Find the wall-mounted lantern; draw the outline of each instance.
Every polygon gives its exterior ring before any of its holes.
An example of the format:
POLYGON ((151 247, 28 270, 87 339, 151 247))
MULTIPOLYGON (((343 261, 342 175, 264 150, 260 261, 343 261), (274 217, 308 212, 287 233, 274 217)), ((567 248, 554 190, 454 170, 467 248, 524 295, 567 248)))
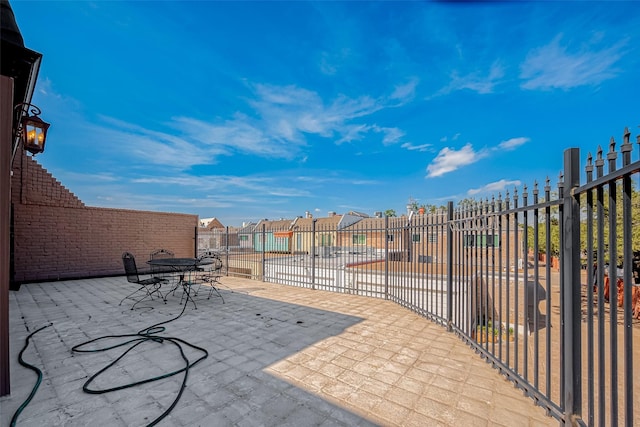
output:
POLYGON ((23 145, 24 149, 35 155, 44 151, 46 140, 47 131, 50 125, 49 123, 45 122, 39 117, 41 110, 35 105, 27 103, 20 103, 13 108, 20 117, 14 131, 16 136, 19 137, 23 145), (16 110, 20 110, 19 114, 16 110), (24 116, 25 112, 28 115, 24 116))

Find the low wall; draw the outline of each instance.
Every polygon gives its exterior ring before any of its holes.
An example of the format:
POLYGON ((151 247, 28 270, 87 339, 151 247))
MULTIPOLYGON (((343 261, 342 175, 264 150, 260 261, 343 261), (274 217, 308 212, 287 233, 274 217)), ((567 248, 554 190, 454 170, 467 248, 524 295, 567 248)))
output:
POLYGON ((13 162, 11 194, 13 213, 12 265, 13 269, 12 282, 16 283, 120 275, 124 274, 121 256, 125 250, 135 255, 139 270, 148 271, 146 263, 152 251, 162 248, 172 251, 179 257, 195 257, 196 232, 198 221, 198 215, 92 207, 88 207, 30 156, 20 150, 13 162))
POLYGON ((154 249, 165 248, 182 257, 194 257, 195 231, 199 218, 194 215, 86 207, 76 208, 43 207, 36 205, 16 205, 14 209, 15 238, 14 247, 14 281, 19 283, 29 281, 54 280, 124 274, 121 256, 125 250, 135 255, 139 270, 148 270, 145 262, 154 249))

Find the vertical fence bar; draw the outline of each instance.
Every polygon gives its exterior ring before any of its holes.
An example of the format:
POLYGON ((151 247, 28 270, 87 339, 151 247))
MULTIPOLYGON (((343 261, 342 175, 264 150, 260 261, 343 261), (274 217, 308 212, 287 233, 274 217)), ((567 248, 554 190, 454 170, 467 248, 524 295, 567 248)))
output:
POLYGON ((265 282, 266 256, 266 225, 263 221, 262 225, 261 234, 261 250, 262 252, 261 257, 261 281, 265 282))
POLYGON ((450 333, 452 330, 453 306, 453 228, 453 202, 449 201, 447 205, 446 240, 447 244, 447 284, 446 282, 447 290, 447 329, 450 333))
MULTIPOLYGON (((523 215, 523 272, 524 294, 524 302, 523 306, 524 312, 523 318, 524 318, 523 324, 524 332, 524 342, 523 346, 524 350, 523 359, 524 378, 526 382, 529 382, 529 362, 528 358, 529 350, 529 344, 528 339, 530 332, 529 327, 530 323, 529 314, 529 299, 528 282, 529 278, 528 265, 528 210, 524 210, 523 215)), ((522 196, 523 200, 523 208, 528 206, 528 190, 525 183, 522 196)))
POLYGON ((575 425, 581 408, 581 359, 580 355, 581 343, 580 321, 581 323, 580 278, 578 268, 580 264, 580 220, 579 201, 572 191, 580 186, 579 163, 579 149, 572 148, 564 151, 564 165, 565 187, 563 202, 563 231, 562 238, 564 242, 562 257, 563 261, 562 275, 566 289, 564 296, 564 304, 562 308, 562 316, 565 327, 563 360, 564 364, 565 392, 564 396, 565 410, 565 425, 575 425))
POLYGON ((316 230, 317 218, 314 218, 312 222, 312 233, 311 256, 311 285, 312 289, 316 290, 315 283, 315 275, 316 267, 315 269, 316 261, 315 257, 316 247, 316 230))
POLYGON ((394 234, 389 232, 389 216, 385 216, 384 220, 385 244, 385 255, 384 278, 384 299, 389 300, 389 236, 394 234))
MULTIPOLYGON (((226 275, 230 274, 229 273, 229 254, 230 250, 229 241, 229 226, 225 226, 225 237, 226 235, 225 244, 225 255, 226 275)), ((240 244, 240 242, 237 243, 240 244)), ((239 236, 238 239, 239 241, 239 236)))
POLYGON ((539 201, 539 194, 538 183, 534 180, 533 199, 533 203, 536 207, 533 212, 533 250, 534 262, 533 269, 534 267, 533 292, 533 303, 535 304, 533 312, 534 338, 534 373, 534 388, 539 390, 539 322, 538 311, 539 297, 538 293, 539 275, 539 235, 539 209, 537 208, 539 201))
MULTIPOLYGON (((594 247, 593 224, 593 211, 594 207, 593 196, 593 190, 589 190, 586 195, 587 212, 587 226, 586 247, 588 248, 587 255, 587 354, 587 368, 588 376, 587 385, 588 389, 587 394, 587 419, 589 425, 594 425, 594 360, 594 303, 594 263, 593 250, 590 249, 594 247)), ((593 179, 593 167, 591 153, 589 153, 585 169, 586 173, 586 180, 589 184, 593 179)))
MULTIPOLYGON (((610 332, 610 382, 611 392, 610 411, 611 417, 609 425, 618 426, 618 361, 616 356, 618 347, 617 332, 617 294, 616 290, 617 274, 617 186, 616 181, 610 181, 609 186, 609 286, 610 332)), ((616 166, 617 154, 615 150, 615 141, 613 136, 610 141, 609 150, 607 157, 609 169, 609 173, 616 171, 616 166)))
MULTIPOLYGON (((551 206, 547 205, 545 208, 545 248, 546 260, 545 273, 547 289, 546 290, 546 314, 547 318, 546 349, 547 347, 546 356, 546 397, 551 401, 551 383, 552 373, 551 348, 551 326, 550 322, 551 310, 551 265, 552 261, 551 240, 551 206)), ((547 177, 544 190, 545 192, 545 201, 549 203, 551 196, 551 192, 550 179, 547 177)))
MULTIPOLYGON (((604 193, 603 186, 599 185, 596 189, 597 217, 597 239, 598 243, 597 248, 596 270, 597 292, 598 298, 597 302, 598 322, 598 396, 598 409, 599 427, 605 427, 605 367, 606 357, 605 353, 604 296, 604 222, 605 217, 604 210, 604 193)), ((595 162, 597 179, 603 177, 604 173, 604 167, 603 150, 599 145, 595 162)))
POLYGON ((197 224, 194 228, 194 257, 198 257, 198 246, 199 241, 198 236, 198 231, 199 227, 197 224))
MULTIPOLYGON (((519 281, 520 277, 519 272, 519 263, 521 255, 518 236, 520 228, 519 226, 518 213, 514 211, 513 215, 514 221, 514 247, 513 249, 515 262, 514 269, 514 311, 515 331, 519 331, 519 281)), ((514 372, 519 373, 519 333, 516 333, 514 339, 515 344, 514 367, 514 372)), ((516 188, 513 195, 513 206, 516 210, 518 207, 518 193, 516 188)))
MULTIPOLYGON (((500 308, 498 314, 499 324, 502 328, 503 322, 503 277, 502 273, 503 267, 503 243, 505 239, 503 239, 503 216, 501 212, 497 217, 498 225, 497 224, 498 230, 498 275, 499 279, 498 286, 498 293, 499 297, 498 306, 500 308)), ((501 194, 498 194, 497 206, 499 213, 503 210, 501 194)), ((509 325, 507 324, 505 329, 507 334, 506 345, 509 346, 509 325)), ((498 358, 502 361, 502 354, 503 346, 501 342, 498 358)))
MULTIPOLYGON (((510 269, 511 249, 511 215, 507 213, 506 216, 506 233, 507 237, 506 242, 506 253, 505 257, 506 261, 506 277, 505 281, 506 285, 506 314, 507 336, 507 341, 510 341, 511 315, 511 303, 510 299, 511 293, 510 279, 511 279, 510 269)), ((510 367, 511 365, 511 345, 506 345, 506 365, 510 367)), ((505 209, 507 212, 510 208, 510 198, 508 189, 505 194, 505 209)), ((514 333, 517 337, 517 328, 514 328, 514 333)))
MULTIPOLYGON (((560 239, 559 246, 559 286, 560 302, 559 306, 560 310, 560 341, 559 339, 561 360, 559 364, 560 372, 560 396, 559 398, 563 412, 566 411, 564 398, 566 385, 565 376, 565 364, 567 363, 564 358, 565 352, 565 338, 566 334, 565 327, 566 323, 564 318, 565 296, 566 290, 564 285, 565 279, 563 274, 565 261, 563 256, 565 243, 563 238, 564 234, 564 204, 561 202, 559 206, 559 220, 558 226, 560 239)), ((561 201, 565 198, 564 181, 564 174, 561 172, 559 176, 558 189, 559 198, 561 201)))
MULTIPOLYGON (((492 314, 492 322, 498 333, 498 337, 493 343, 498 345, 499 350, 502 345, 502 324, 498 321, 496 325, 495 315, 496 316, 495 306, 496 300, 496 263, 495 259, 496 253, 496 231, 495 198, 492 196, 489 208, 489 215, 487 222, 489 232, 487 234, 487 241, 490 242, 490 252, 491 282, 492 314)), ((495 346, 494 344, 493 352, 495 356, 495 346)))
MULTIPOLYGON (((624 357, 625 401, 625 419, 626 425, 631 426, 633 422, 633 358, 632 311, 632 267, 633 263, 632 254, 632 222, 631 199, 632 194, 631 179, 630 175, 626 174, 623 178, 623 254, 624 258, 623 265, 624 270, 623 277, 624 333, 624 357)), ((628 166, 631 162, 631 154, 632 146, 629 141, 630 133, 627 127, 625 128, 621 150, 623 158, 623 166, 628 166)))

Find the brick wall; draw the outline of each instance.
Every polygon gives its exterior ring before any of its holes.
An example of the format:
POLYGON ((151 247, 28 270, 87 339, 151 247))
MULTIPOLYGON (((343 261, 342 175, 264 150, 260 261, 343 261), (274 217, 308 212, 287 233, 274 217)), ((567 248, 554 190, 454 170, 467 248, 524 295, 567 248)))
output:
POLYGON ((14 232, 13 259, 15 271, 14 281, 20 283, 34 281, 91 277, 124 274, 121 257, 123 251, 134 253, 139 269, 146 269, 145 263, 153 249, 164 248, 172 251, 178 256, 188 257, 194 256, 195 232, 198 222, 198 215, 90 207, 85 205, 30 156, 18 152, 14 160, 12 182, 12 201, 14 212, 14 232))

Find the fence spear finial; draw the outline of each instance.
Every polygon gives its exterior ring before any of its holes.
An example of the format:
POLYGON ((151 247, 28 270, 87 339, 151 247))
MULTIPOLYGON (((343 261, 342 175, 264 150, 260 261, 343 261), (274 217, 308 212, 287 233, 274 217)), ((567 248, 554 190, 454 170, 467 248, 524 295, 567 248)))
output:
POLYGON ((628 128, 629 127, 625 127, 623 135, 623 144, 629 144, 630 138, 630 132, 628 128))
POLYGON ((632 145, 630 142, 630 133, 628 127, 626 127, 623 136, 623 143, 620 148, 623 157, 622 162, 623 160, 623 167, 631 163, 631 157, 632 145))

